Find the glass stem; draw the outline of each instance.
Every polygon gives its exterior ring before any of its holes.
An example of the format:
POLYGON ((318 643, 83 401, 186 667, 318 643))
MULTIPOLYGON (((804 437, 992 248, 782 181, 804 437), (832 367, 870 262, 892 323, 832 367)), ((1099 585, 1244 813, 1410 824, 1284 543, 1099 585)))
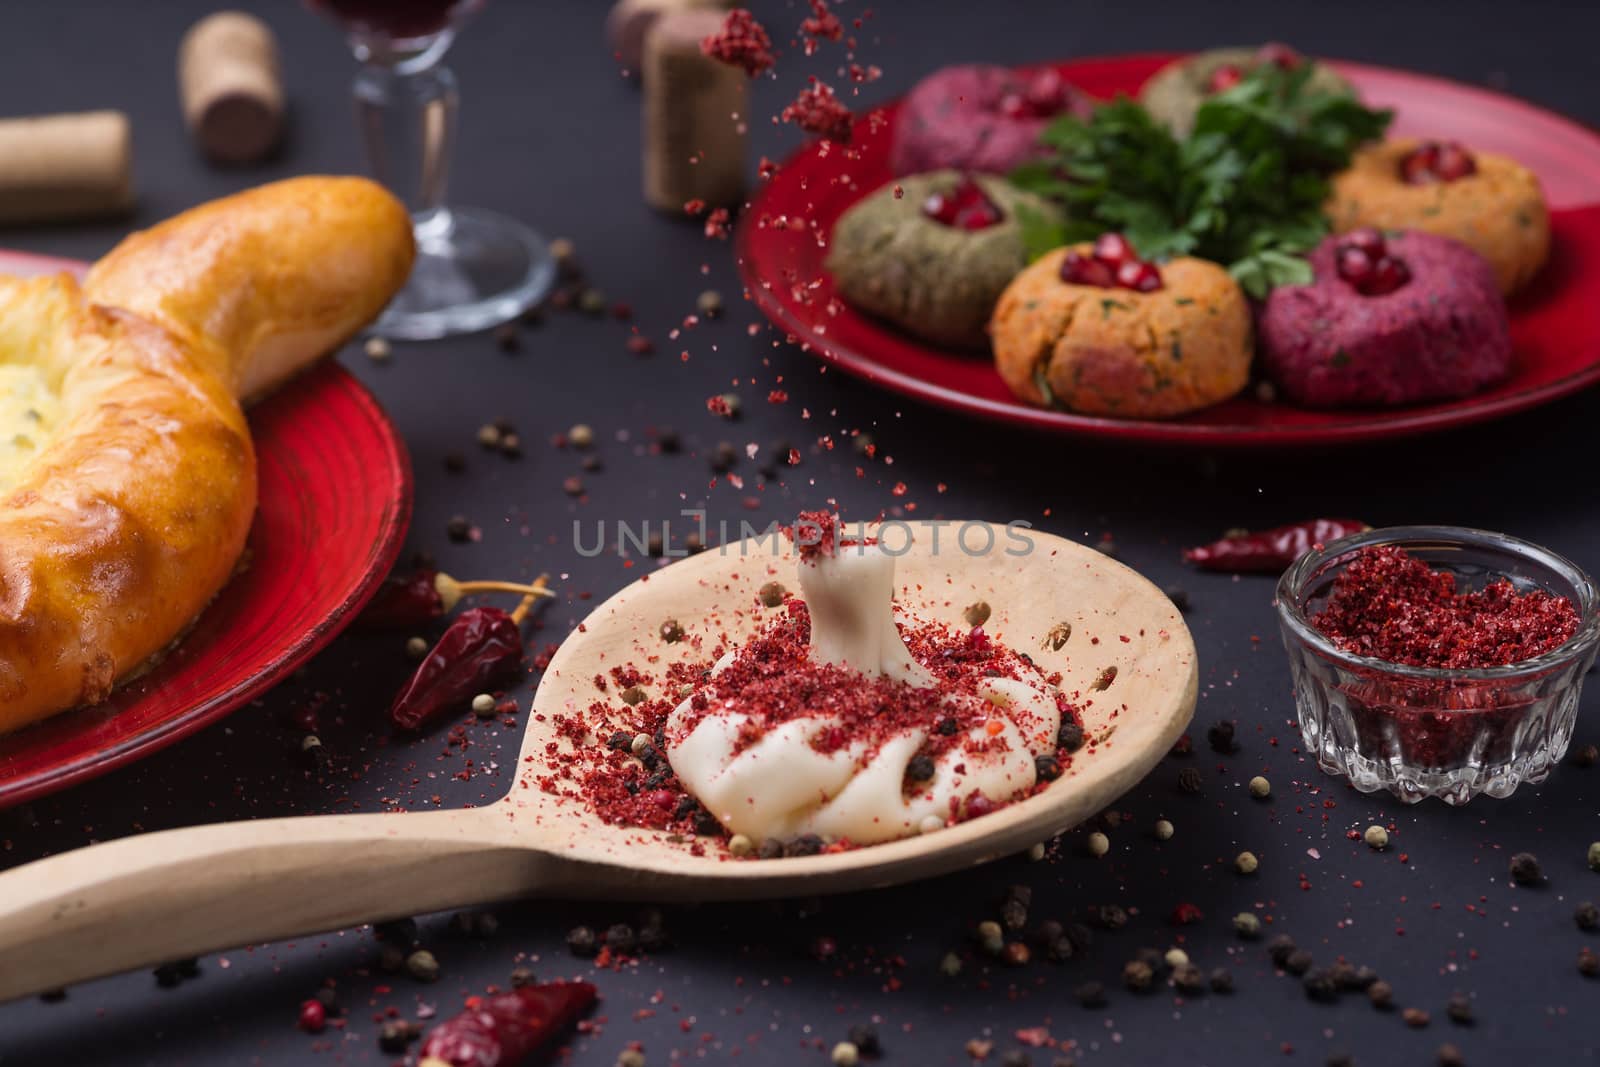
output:
POLYGON ((421 241, 435 231, 441 237, 450 227, 449 213, 444 203, 456 124, 458 101, 456 79, 449 69, 436 63, 419 70, 407 70, 405 65, 366 63, 354 82, 354 95, 369 167, 374 176, 404 202, 411 212, 421 241))

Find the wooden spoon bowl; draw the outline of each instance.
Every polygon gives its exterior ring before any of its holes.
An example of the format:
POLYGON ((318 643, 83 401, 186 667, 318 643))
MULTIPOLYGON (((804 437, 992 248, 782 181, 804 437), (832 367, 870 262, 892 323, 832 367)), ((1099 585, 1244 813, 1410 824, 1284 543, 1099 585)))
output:
POLYGON ((776 860, 734 860, 713 842, 696 855, 687 841, 658 832, 607 824, 565 784, 546 790, 553 766, 547 747, 571 753, 556 717, 578 717, 597 700, 618 701, 614 686, 602 692, 593 680, 618 665, 637 664, 659 677, 675 661, 706 661, 717 644, 742 642, 779 609, 762 608, 757 591, 771 580, 795 588, 795 559, 788 543, 773 535, 702 553, 644 577, 605 602, 565 641, 538 687, 522 746, 519 778, 505 798, 484 808, 403 814, 303 817, 187 828, 109 842, 32 863, 0 876, 0 1000, 166 959, 361 923, 531 894, 593 898, 716 900, 837 892, 890 885, 977 864, 1028 848, 1100 810, 1142 778, 1170 748, 1191 720, 1199 682, 1194 645, 1180 615, 1165 595, 1139 574, 1090 548, 1044 533, 953 523, 888 524, 879 534, 896 559, 897 602, 916 616, 964 628, 963 609, 981 599, 993 608, 985 631, 1063 678, 1062 689, 1093 695, 1083 721, 1090 740, 1063 777, 1038 794, 983 817, 916 837, 831 854, 776 860), (683 641, 664 641, 660 626, 671 618, 686 632, 683 641), (1104 691, 1089 691, 1114 666, 1116 676, 1104 691))

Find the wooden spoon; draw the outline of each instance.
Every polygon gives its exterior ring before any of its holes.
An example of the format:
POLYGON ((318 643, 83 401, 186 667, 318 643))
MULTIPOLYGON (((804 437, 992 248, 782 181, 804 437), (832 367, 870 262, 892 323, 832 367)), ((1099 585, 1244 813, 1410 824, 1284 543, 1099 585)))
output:
POLYGON ((1115 678, 1084 716, 1092 744, 1080 752, 1065 776, 1034 797, 971 821, 921 836, 833 854, 778 860, 732 860, 711 849, 702 857, 659 833, 605 824, 581 802, 543 792, 547 743, 571 751, 552 718, 617 695, 598 691, 592 679, 615 666, 659 657, 650 672, 658 676, 675 660, 705 659, 724 634, 738 642, 779 609, 762 608, 756 591, 770 580, 797 587, 792 549, 775 535, 692 556, 639 580, 604 603, 564 642, 537 690, 522 747, 519 778, 506 798, 482 808, 414 813, 308 816, 184 828, 115 840, 27 864, 0 876, 0 1000, 176 958, 363 923, 527 895, 667 901, 775 897, 880 887, 971 866, 1026 849, 1099 811, 1143 777, 1171 747, 1192 718, 1198 679, 1194 643, 1169 599, 1139 574, 1092 549, 1046 534, 1024 530, 1028 552, 1002 528, 973 524, 965 540, 982 554, 969 554, 956 542, 960 524, 890 524, 881 533, 891 551, 912 540, 897 562, 897 601, 916 614, 961 627, 965 607, 981 599, 993 607, 986 631, 1065 677, 1064 690, 1086 692, 1114 666, 1115 678), (688 638, 669 645, 659 633, 664 620, 677 619, 688 638))

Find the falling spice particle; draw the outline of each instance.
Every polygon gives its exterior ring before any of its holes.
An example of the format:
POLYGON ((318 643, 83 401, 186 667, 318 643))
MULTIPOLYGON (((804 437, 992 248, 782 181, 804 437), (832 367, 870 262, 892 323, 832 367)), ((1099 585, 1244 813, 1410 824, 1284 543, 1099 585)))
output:
POLYGON ((779 118, 786 123, 793 123, 805 131, 841 144, 850 142, 852 131, 852 117, 848 108, 838 100, 832 88, 823 82, 815 81, 811 86, 801 91, 793 102, 783 109, 779 118))

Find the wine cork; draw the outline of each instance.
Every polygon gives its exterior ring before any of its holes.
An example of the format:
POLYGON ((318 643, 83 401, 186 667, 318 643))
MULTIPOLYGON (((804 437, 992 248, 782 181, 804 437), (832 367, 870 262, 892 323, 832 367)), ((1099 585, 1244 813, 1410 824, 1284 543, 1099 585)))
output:
POLYGON ((661 15, 669 12, 700 8, 723 10, 730 6, 731 0, 617 0, 608 15, 606 29, 608 43, 621 66, 630 72, 639 73, 643 55, 644 42, 650 29, 661 15))
POLYGON ((113 215, 127 212, 133 205, 131 134, 126 114, 109 110, 0 120, 0 224, 35 223, 113 215))
POLYGON ((258 18, 241 12, 225 11, 208 16, 191 27, 180 45, 178 65, 180 96, 185 121, 204 153, 216 162, 245 163, 260 160, 276 146, 283 128, 283 97, 275 39, 269 27, 258 18))
POLYGON ((700 200, 712 207, 738 205, 744 192, 747 109, 747 78, 743 71, 702 54, 699 42, 719 30, 724 17, 714 10, 698 9, 663 13, 650 28, 644 47, 643 168, 645 200, 660 210, 681 214, 687 201, 700 200))

